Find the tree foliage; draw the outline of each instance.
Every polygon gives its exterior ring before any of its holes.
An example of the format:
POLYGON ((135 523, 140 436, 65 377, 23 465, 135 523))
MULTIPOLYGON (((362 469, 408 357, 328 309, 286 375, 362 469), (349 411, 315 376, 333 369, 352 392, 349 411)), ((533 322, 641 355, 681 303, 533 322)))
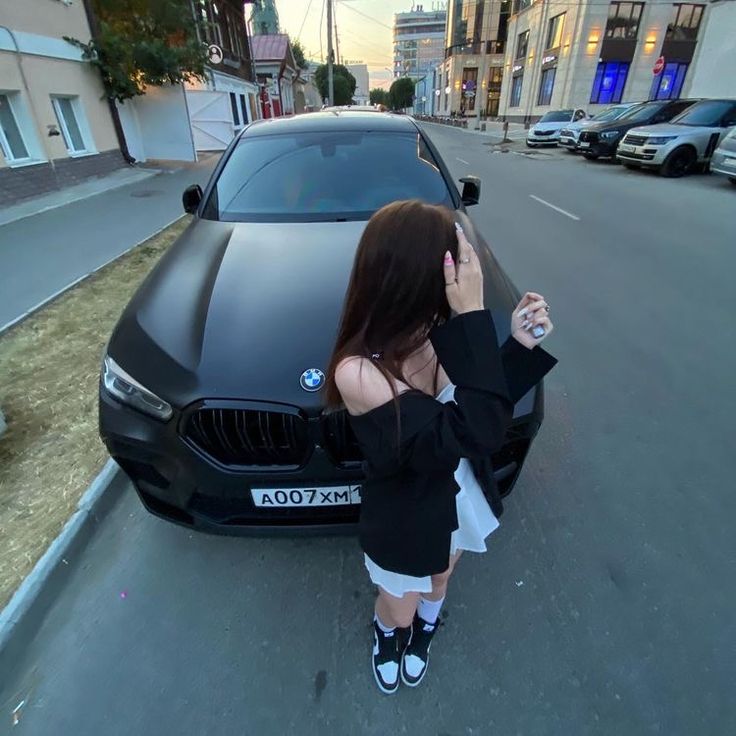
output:
MULTIPOLYGON (((351 104, 353 95, 357 84, 355 78, 344 65, 334 64, 333 70, 334 105, 346 105, 351 104)), ((317 88, 322 99, 328 99, 328 89, 327 64, 322 64, 315 69, 314 81, 317 88)))
POLYGON ((307 69, 309 65, 305 57, 303 46, 299 40, 291 41, 291 46, 292 50, 297 66, 301 69, 307 69))
POLYGON ((388 107, 390 105, 389 92, 381 88, 374 88, 370 90, 369 96, 370 98, 370 103, 375 105, 382 104, 388 107))
POLYGON ((82 49, 83 57, 100 69, 107 96, 122 101, 144 93, 146 86, 160 86, 168 83, 175 84, 204 76, 207 59, 207 48, 198 38, 190 0, 92 0, 92 6, 99 23, 97 37, 85 43, 78 39, 64 37, 70 42, 82 49))
POLYGON ((389 93, 390 104, 391 108, 396 110, 400 109, 404 109, 413 105, 415 85, 414 81, 408 77, 401 77, 393 82, 390 88, 389 93))

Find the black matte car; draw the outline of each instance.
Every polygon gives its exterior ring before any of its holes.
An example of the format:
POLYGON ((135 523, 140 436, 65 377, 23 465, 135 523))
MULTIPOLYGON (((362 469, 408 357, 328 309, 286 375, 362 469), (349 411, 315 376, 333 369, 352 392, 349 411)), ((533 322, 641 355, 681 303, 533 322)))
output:
MULTIPOLYGON (((485 302, 494 317, 500 345, 508 338, 511 312, 521 298, 466 214, 465 207, 479 202, 480 181, 468 176, 460 195, 435 148, 412 117, 371 112, 336 111, 258 122, 247 127, 228 147, 204 192, 196 185, 184 191, 184 209, 194 215, 187 229, 165 254, 126 307, 108 343, 100 384, 100 433, 110 453, 128 475, 147 510, 156 515, 192 528, 223 533, 252 533, 257 530, 353 529, 358 517, 363 463, 344 411, 325 411, 322 389, 357 244, 371 214, 390 201, 417 198, 452 209, 478 251, 485 274, 485 302)), ((518 402, 504 446, 487 462, 486 484, 495 482, 502 496, 512 489, 543 417, 543 386, 541 382, 518 402)))
POLYGON ((615 120, 588 125, 580 134, 578 145, 578 149, 587 158, 591 160, 601 157, 615 158, 619 144, 626 132, 633 128, 641 126, 667 122, 698 101, 697 99, 679 99, 670 101, 653 101, 645 103, 635 108, 629 113, 615 120))

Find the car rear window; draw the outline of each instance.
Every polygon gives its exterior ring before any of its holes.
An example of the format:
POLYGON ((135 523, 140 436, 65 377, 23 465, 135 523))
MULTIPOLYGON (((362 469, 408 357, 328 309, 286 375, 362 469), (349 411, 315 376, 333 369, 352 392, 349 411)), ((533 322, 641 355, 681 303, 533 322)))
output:
POLYGON ((353 131, 339 132, 243 137, 235 147, 219 176, 204 211, 204 218, 231 221, 330 221, 348 219, 366 219, 381 206, 396 200, 417 198, 430 203, 454 207, 447 183, 420 134, 353 131))

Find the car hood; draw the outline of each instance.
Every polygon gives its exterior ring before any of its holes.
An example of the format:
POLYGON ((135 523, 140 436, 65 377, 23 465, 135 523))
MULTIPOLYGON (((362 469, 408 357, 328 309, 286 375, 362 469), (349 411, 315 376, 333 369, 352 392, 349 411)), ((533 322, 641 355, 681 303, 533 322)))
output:
MULTIPOLYGON (((116 362, 142 384, 178 408, 200 399, 249 399, 286 403, 319 410, 323 405, 320 393, 310 394, 299 387, 302 372, 313 367, 326 371, 332 351, 355 252, 366 222, 273 223, 230 223, 196 220, 158 263, 127 307, 112 336, 107 350, 116 362)), ((486 305, 494 314, 500 343, 508 337, 510 315, 518 297, 492 255, 487 251, 480 254, 485 274, 486 305)), ((472 225, 464 214, 456 213, 469 236, 479 242, 472 225)))
POLYGON ((702 134, 708 135, 714 131, 722 129, 716 127, 696 126, 680 125, 668 123, 662 123, 653 125, 641 126, 631 129, 629 132, 636 135, 653 136, 688 136, 702 134))
POLYGON ((551 131, 557 130, 568 127, 571 123, 571 121, 566 122, 538 122, 533 125, 532 130, 541 131, 551 131))

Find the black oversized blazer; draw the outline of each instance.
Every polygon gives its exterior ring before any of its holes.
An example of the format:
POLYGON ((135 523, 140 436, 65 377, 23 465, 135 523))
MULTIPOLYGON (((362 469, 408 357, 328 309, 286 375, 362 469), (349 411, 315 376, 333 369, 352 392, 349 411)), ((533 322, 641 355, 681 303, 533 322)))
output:
POLYGON ((443 572, 448 566, 451 534, 458 526, 455 497, 459 489, 453 475, 461 458, 469 458, 476 469, 484 469, 482 481, 496 517, 503 512, 489 463, 491 454, 501 448, 516 402, 552 369, 558 360, 537 345, 531 351, 511 336, 499 349, 495 326, 488 309, 459 314, 430 332, 429 338, 446 373, 455 386, 454 402, 443 403, 414 388, 398 395, 400 422, 397 428, 396 402, 391 400, 363 414, 348 417, 365 459, 366 480, 363 485, 359 533, 360 546, 371 559, 386 570, 420 577, 443 572))

